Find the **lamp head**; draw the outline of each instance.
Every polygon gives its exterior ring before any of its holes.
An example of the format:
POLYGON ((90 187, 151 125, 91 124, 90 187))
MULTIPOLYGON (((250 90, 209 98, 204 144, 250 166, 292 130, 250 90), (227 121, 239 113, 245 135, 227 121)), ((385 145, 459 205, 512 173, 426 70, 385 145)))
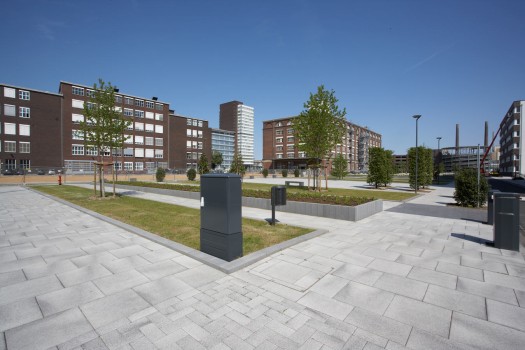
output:
POLYGON ((422 115, 414 115, 413 118, 415 118, 417 120, 422 117, 420 116, 422 115))

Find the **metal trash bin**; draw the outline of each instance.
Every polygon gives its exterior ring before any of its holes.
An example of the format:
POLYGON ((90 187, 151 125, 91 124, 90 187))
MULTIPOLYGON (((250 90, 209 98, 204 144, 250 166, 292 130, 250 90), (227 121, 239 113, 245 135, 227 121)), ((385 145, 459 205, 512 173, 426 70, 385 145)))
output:
POLYGON ((488 192, 487 205, 487 224, 492 225, 493 225, 494 219, 494 193, 498 193, 501 191, 497 190, 489 190, 488 192))
POLYGON ((516 193, 508 193, 500 192, 493 194, 494 198, 493 230, 494 240, 494 247, 508 250, 519 251, 520 242, 519 221, 519 217, 520 195, 516 193))
POLYGON ((287 199, 286 192, 286 186, 285 186, 279 185, 281 186, 273 186, 271 189, 271 202, 272 206, 275 205, 286 205, 286 197, 287 199))
POLYGON ((206 253, 227 261, 231 261, 243 255, 242 216, 242 198, 241 177, 236 174, 231 174, 206 174, 201 176, 201 218, 200 241, 200 250, 206 253))

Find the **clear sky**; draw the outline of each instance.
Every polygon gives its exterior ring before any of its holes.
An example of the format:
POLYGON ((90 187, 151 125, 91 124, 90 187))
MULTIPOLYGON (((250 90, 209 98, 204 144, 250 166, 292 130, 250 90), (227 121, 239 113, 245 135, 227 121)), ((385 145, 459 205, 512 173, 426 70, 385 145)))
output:
POLYGON ((0 38, 2 43, 0 54, 0 83, 57 92, 60 80, 91 85, 101 78, 119 87, 121 92, 144 97, 158 96, 180 114, 210 120, 210 127, 218 127, 219 103, 237 100, 255 108, 255 159, 262 159, 262 121, 301 113, 304 103, 320 84, 334 90, 340 106, 346 108, 348 120, 382 134, 384 147, 400 155, 415 144, 415 122, 411 115, 419 114, 419 143, 437 149, 436 137, 441 136, 441 147, 454 146, 456 124, 460 124, 460 145, 483 144, 484 122, 489 121, 490 134, 496 130, 513 100, 525 99, 525 0, 250 0, 111 0, 76 1, 72 0, 1 0, 0 38))

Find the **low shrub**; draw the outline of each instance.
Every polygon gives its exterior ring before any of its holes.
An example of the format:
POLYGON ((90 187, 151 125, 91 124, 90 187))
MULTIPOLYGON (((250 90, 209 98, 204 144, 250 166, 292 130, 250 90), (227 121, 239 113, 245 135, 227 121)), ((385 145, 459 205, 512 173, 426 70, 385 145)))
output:
POLYGON ((268 175, 269 174, 268 169, 263 169, 262 172, 263 177, 266 178, 268 175))
POLYGON ((165 169, 161 168, 157 168, 156 174, 156 178, 157 182, 163 182, 165 178, 166 174, 166 173, 165 169))
POLYGON ((287 177, 288 175, 288 170, 286 169, 284 169, 281 171, 282 177, 287 177))
POLYGON ((463 168, 456 173, 455 178, 455 187, 454 198, 458 205, 465 207, 477 207, 479 202, 480 206, 484 205, 487 198, 488 186, 486 178, 480 175, 479 196, 478 198, 477 173, 477 169, 471 168, 463 168))
POLYGON ((294 175, 296 178, 299 177, 300 173, 299 169, 295 169, 294 171, 294 175))
POLYGON ((187 176, 188 180, 193 181, 195 180, 197 172, 196 171, 194 168, 192 168, 187 171, 187 176))

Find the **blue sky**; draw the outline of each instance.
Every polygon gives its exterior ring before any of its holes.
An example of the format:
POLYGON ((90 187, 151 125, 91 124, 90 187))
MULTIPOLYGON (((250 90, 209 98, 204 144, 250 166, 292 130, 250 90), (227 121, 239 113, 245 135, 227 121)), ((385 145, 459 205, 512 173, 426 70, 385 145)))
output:
POLYGON ((99 77, 118 86, 123 93, 146 97, 157 96, 181 114, 209 120, 212 127, 218 127, 219 104, 236 99, 255 108, 255 158, 262 158, 262 121, 301 113, 304 103, 320 83, 335 91, 340 107, 345 107, 350 121, 383 134, 383 147, 402 155, 415 143, 415 123, 411 115, 422 114, 419 124, 419 142, 429 147, 437 148, 436 137, 441 136, 441 147, 454 146, 455 126, 460 123, 460 145, 476 145, 483 142, 484 122, 488 121, 491 134, 496 129, 513 100, 524 99, 525 65, 525 0, 316 0, 265 0, 123 1, 21 0, 3 2, 1 6, 0 37, 4 47, 0 55, 0 81, 7 84, 57 92, 60 80, 92 85, 99 77))

